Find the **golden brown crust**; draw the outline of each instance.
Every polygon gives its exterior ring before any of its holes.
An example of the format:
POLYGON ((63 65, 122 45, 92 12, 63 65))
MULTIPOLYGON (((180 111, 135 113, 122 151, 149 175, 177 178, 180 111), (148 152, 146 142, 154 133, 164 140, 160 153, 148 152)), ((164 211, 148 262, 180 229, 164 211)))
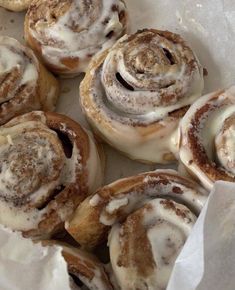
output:
POLYGON ((44 111, 53 111, 56 107, 57 100, 59 96, 60 90, 60 86, 58 80, 42 65, 39 61, 39 89, 38 87, 39 93, 39 97, 41 105, 41 109, 44 111), (48 93, 51 92, 49 96, 48 93))

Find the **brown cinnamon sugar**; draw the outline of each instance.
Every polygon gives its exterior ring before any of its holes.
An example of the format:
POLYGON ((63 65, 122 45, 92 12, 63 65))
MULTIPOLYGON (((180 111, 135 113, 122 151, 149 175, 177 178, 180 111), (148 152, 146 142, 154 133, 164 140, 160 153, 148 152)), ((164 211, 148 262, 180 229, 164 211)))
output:
POLYGON ((143 226, 143 222, 144 216, 146 210, 151 210, 151 208, 145 207, 128 216, 128 217, 124 224, 122 225, 120 233, 120 241, 122 246, 117 263, 119 267, 132 268, 132 266, 140 277, 150 277, 154 270, 157 266, 155 262, 153 257, 151 245, 147 236, 147 231, 148 229, 143 226))
POLYGON ((217 164, 212 160, 210 160, 200 138, 201 126, 202 122, 206 122, 206 119, 210 117, 210 112, 212 112, 219 109, 219 105, 215 106, 216 101, 223 92, 221 91, 214 94, 210 101, 197 110, 191 122, 191 125, 189 129, 187 134, 188 146, 189 146, 193 156, 193 162, 209 177, 213 180, 218 180, 223 179, 221 180, 231 181, 231 182, 235 180, 235 178, 228 174, 223 170, 219 164, 217 164))

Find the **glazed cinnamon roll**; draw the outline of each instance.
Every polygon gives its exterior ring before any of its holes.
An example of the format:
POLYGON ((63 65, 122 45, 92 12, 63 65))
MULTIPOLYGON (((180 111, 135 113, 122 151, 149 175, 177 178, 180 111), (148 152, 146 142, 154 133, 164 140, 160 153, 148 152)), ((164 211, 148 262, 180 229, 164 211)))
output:
POLYGON ((91 290, 114 290, 114 289, 107 274, 106 275, 105 267, 95 256, 82 250, 78 248, 72 247, 67 244, 55 241, 42 241, 43 245, 57 245, 62 247, 62 254, 64 258, 67 263, 68 271, 70 278, 71 290, 80 290, 84 289, 91 290))
POLYGON ((22 11, 28 8, 28 7, 32 1, 33 0, 0 0, 0 7, 2 7, 12 11, 22 11))
POLYGON ((58 0, 37 0, 32 2, 27 13, 25 21, 25 38, 28 43, 40 56, 48 67, 54 72, 69 77, 85 71, 92 56, 98 52, 113 45, 116 40, 126 32, 127 26, 127 17, 126 6, 123 0, 66 0, 62 1, 58 0))
POLYGON ((36 111, 15 118, 0 128, 0 215, 0 223, 14 230, 19 230, 23 232, 24 236, 47 238, 56 232, 62 229, 64 221, 69 218, 77 206, 87 195, 101 184, 102 172, 100 156, 93 139, 91 135, 87 132, 77 123, 65 116, 56 113, 36 111))
POLYGON ((175 260, 188 236, 195 221, 207 198, 207 192, 194 182, 182 177, 174 170, 156 170, 158 171, 144 173, 139 175, 119 180, 101 189, 81 203, 71 220, 66 224, 66 228, 83 247, 94 247, 106 238, 107 233, 111 230, 109 237, 110 258, 113 270, 120 288, 124 290, 145 289, 165 289, 175 260))
POLYGON ((181 141, 180 142, 180 159, 191 174, 198 178, 205 187, 210 190, 212 188, 215 181, 220 180, 235 182, 235 136, 235 86, 228 89, 215 92, 202 97, 198 101, 193 104, 182 120, 180 126, 181 141))
POLYGON ((16 40, 12 38, 4 36, 0 36, 0 125, 5 123, 15 116, 35 110, 54 110, 59 92, 59 86, 57 81, 51 73, 49 73, 37 59, 32 51, 28 48, 22 45, 16 40))
POLYGON ((162 31, 151 29, 145 29, 133 35, 125 36, 110 49, 97 57, 91 62, 89 69, 80 87, 81 105, 89 121, 99 135, 110 144, 133 159, 149 163, 168 163, 175 159, 173 155, 175 144, 174 135, 180 119, 187 110, 187 106, 194 102, 201 94, 203 87, 203 75, 202 68, 191 49, 180 36, 167 31, 162 31))

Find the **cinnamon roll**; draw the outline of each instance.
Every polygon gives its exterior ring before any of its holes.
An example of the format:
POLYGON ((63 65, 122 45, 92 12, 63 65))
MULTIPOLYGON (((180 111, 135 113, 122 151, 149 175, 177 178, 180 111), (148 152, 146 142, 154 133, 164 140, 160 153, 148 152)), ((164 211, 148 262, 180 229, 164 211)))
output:
POLYGON ((84 289, 83 287, 88 290, 114 290, 114 289, 107 274, 106 275, 105 267, 93 254, 85 252, 81 249, 73 247, 67 244, 55 241, 43 241, 42 243, 44 246, 57 245, 62 247, 62 254, 66 262, 67 262, 68 272, 70 276, 70 284, 72 290, 80 290, 84 289))
POLYGON ((228 89, 218 91, 204 96, 192 105, 182 120, 180 126, 180 133, 181 137, 180 144, 180 150, 179 155, 181 160, 192 175, 198 178, 205 187, 210 190, 212 188, 215 181, 220 180, 235 182, 235 104, 235 86, 228 89))
POLYGON ((35 110, 54 110, 59 92, 59 86, 57 81, 51 73, 49 73, 37 59, 32 51, 28 48, 22 45, 15 39, 5 36, 0 36, 0 125, 5 123, 15 116, 35 110))
POLYGON ((149 163, 168 163, 175 159, 172 152, 175 152, 175 144, 174 135, 180 119, 187 110, 187 106, 194 102, 201 94, 204 82, 202 68, 193 52, 180 36, 170 32, 151 29, 146 29, 129 36, 125 35, 110 49, 101 54, 92 61, 80 88, 81 105, 89 121, 99 135, 110 144, 133 159, 149 163))
POLYGON ((33 0, 0 0, 0 7, 2 7, 12 11, 22 11, 28 8, 28 7, 32 1, 33 0))
POLYGON ((127 26, 127 15, 126 6, 123 0, 62 0, 38 0, 32 2, 28 10, 25 21, 25 38, 29 45, 38 53, 45 63, 53 72, 66 76, 73 76, 81 72, 86 71, 87 66, 92 56, 98 52, 113 45, 116 40, 126 32, 127 26))
POLYGON ((71 220, 66 224, 66 228, 83 247, 94 247, 106 238, 107 233, 111 230, 109 237, 109 243, 110 259, 114 273, 120 288, 124 290, 151 289, 165 289, 175 260, 186 240, 207 197, 207 192, 194 182, 182 177, 174 170, 156 170, 158 171, 144 173, 139 175, 119 180, 100 189, 94 194, 81 203, 71 220))
POLYGON ((87 195, 101 184, 102 171, 99 153, 90 133, 86 132, 79 124, 67 117, 56 113, 36 111, 15 118, 0 128, 0 223, 14 230, 18 230, 23 232, 24 236, 47 238, 63 228, 64 221, 69 218, 78 205, 87 195))

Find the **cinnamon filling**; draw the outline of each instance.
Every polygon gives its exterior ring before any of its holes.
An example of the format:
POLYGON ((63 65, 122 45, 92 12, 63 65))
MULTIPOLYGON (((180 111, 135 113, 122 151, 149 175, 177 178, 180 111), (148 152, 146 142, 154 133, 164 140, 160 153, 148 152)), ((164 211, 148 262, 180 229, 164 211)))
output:
POLYGON ((46 197, 48 198, 44 200, 43 203, 42 202, 39 206, 35 207, 39 210, 41 210, 47 207, 52 201, 56 199, 56 198, 65 188, 65 186, 61 185, 55 189, 54 190, 50 195, 51 196, 46 197))
POLYGON ((134 88, 123 79, 120 73, 116 73, 116 77, 120 84, 126 88, 127 90, 134 91, 134 88))
POLYGON ((110 31, 106 36, 106 38, 110 38, 109 39, 113 37, 114 35, 114 31, 110 31))
POLYGON ((175 64, 175 60, 173 56, 170 51, 164 48, 163 49, 163 50, 165 54, 171 65, 174 65, 175 64))
POLYGON ((144 277, 149 277, 154 270, 157 266, 154 260, 152 252, 151 245, 147 236, 147 229, 143 226, 142 222, 144 218, 144 209, 140 209, 129 216, 123 225, 120 233, 120 237, 122 246, 118 261, 117 263, 119 267, 132 268, 133 266, 136 270, 139 276, 144 277))
POLYGON ((73 149, 73 145, 70 139, 67 134, 62 132, 58 130, 54 130, 57 134, 57 135, 60 140, 63 147, 63 148, 65 155, 67 158, 71 158, 72 156, 73 149))
POLYGON ((197 111, 191 122, 191 125, 188 131, 188 140, 190 148, 192 152, 194 162, 201 168, 202 168, 204 172, 214 180, 222 179, 229 181, 234 181, 234 178, 230 176, 215 162, 217 160, 210 160, 202 143, 200 139, 200 135, 201 125, 202 119, 205 123, 209 116, 207 113, 214 109, 213 101, 216 101, 219 96, 220 96, 221 92, 219 92, 209 102, 199 109, 197 111))
POLYGON ((75 275, 71 273, 69 273, 69 274, 73 281, 76 285, 76 286, 81 287, 84 285, 77 275, 75 275))

